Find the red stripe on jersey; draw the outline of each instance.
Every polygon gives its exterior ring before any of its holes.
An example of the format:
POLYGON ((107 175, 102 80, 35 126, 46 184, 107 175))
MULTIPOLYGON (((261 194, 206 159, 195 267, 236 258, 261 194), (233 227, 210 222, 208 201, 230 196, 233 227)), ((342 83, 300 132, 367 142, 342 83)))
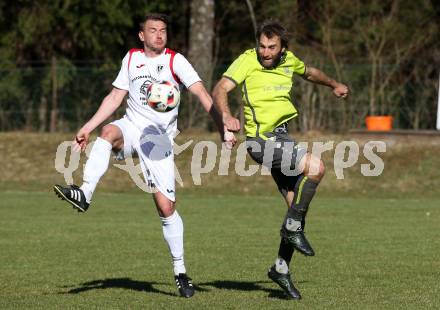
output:
POLYGON ((129 50, 129 55, 128 68, 129 70, 132 54, 135 52, 145 52, 143 51, 145 50, 141 49, 134 48, 129 50))
POLYGON ((181 84, 181 82, 177 75, 175 73, 173 69, 173 62, 174 58, 177 53, 175 51, 168 48, 166 48, 165 54, 170 54, 170 62, 169 64, 170 70, 175 81, 179 84, 181 84))

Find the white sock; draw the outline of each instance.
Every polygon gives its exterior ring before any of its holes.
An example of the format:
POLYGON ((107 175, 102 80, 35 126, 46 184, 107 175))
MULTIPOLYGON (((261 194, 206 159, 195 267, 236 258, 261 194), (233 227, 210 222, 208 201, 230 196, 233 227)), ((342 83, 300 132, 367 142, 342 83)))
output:
POLYGON ((108 168, 112 147, 111 143, 104 139, 98 137, 93 146, 88 159, 85 165, 83 177, 83 183, 81 187, 85 195, 87 203, 90 203, 93 193, 100 179, 104 174, 108 168))
POLYGON ((287 230, 292 231, 296 231, 301 230, 301 221, 295 220, 291 218, 287 218, 285 226, 287 230))
POLYGON ((277 272, 283 274, 287 274, 289 270, 288 266, 285 260, 279 257, 278 257, 275 262, 275 268, 277 272))
POLYGON ((187 273, 184 265, 184 261, 183 254, 184 256, 183 241, 183 233, 184 229, 182 220, 177 211, 175 211, 172 215, 166 218, 161 217, 163 232, 163 236, 167 243, 172 257, 174 270, 174 274, 177 275, 180 273, 187 273))

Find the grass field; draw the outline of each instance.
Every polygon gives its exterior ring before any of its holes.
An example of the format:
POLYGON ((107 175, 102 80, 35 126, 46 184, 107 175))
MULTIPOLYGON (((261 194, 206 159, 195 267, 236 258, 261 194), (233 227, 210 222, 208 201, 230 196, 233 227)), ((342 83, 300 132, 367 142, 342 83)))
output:
MULTIPOLYGON (((137 188, 124 171, 111 166, 99 186, 91 209, 85 214, 77 214, 56 197, 52 190, 52 184, 66 182, 54 167, 55 152, 60 142, 70 139, 72 134, 42 134, 18 132, 0 134, 0 152, 2 156, 2 172, 0 180, 0 309, 64 309, 75 308, 170 309, 440 309, 440 237, 440 141, 423 142, 416 137, 388 141, 387 153, 380 154, 386 166, 383 174, 377 177, 364 177, 360 172, 360 165, 366 159, 360 157, 358 163, 344 171, 345 179, 337 180, 334 172, 333 151, 324 154, 327 171, 308 216, 307 234, 317 253, 316 257, 308 258, 295 254, 292 265, 295 281, 303 296, 301 302, 285 300, 280 289, 266 277, 266 272, 276 257, 279 241, 278 231, 286 208, 269 176, 238 177, 230 166, 230 176, 217 176, 217 167, 212 172, 202 176, 202 186, 194 186, 191 181, 190 165, 192 153, 191 147, 175 159, 185 184, 184 188, 178 187, 179 211, 185 222, 186 266, 197 287, 196 296, 187 300, 177 296, 169 254, 162 236, 161 225, 151 199, 137 188)), ((218 141, 215 134, 188 132, 177 137, 179 146, 189 139, 218 141)), ((298 137, 299 141, 352 140, 350 136, 312 134, 298 137)), ((74 181, 81 184, 82 166, 86 157, 82 156, 79 168, 74 174, 74 181)))
POLYGON ((177 297, 169 255, 162 237, 161 225, 151 200, 142 192, 110 194, 103 192, 98 193, 91 208, 86 214, 78 214, 64 204, 48 188, 44 191, 17 191, 5 190, 0 193, 0 309, 40 308, 45 309, 90 308, 157 309, 421 309, 438 309, 440 305, 439 289, 440 267, 440 241, 439 237, 440 205, 435 198, 421 198, 405 199, 369 197, 357 198, 328 196, 320 193, 312 205, 308 220, 307 233, 318 255, 309 259, 295 253, 292 266, 296 282, 304 297, 300 302, 285 300, 279 288, 266 278, 266 270, 273 263, 279 241, 278 230, 285 208, 279 196, 205 195, 179 194, 179 209, 185 224, 186 265, 197 287, 196 295, 191 300, 177 297))

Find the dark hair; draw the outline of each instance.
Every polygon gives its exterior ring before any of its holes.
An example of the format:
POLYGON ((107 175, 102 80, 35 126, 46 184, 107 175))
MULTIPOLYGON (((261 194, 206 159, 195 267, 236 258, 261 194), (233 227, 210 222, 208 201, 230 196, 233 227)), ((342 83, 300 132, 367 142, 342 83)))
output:
POLYGON ((147 13, 143 20, 139 23, 139 31, 142 31, 144 28, 145 23, 149 20, 160 21, 164 22, 167 27, 168 27, 169 22, 169 18, 167 15, 159 13, 147 13))
POLYGON ((262 23, 257 31, 256 36, 257 41, 258 43, 262 34, 263 34, 269 39, 275 36, 276 36, 280 37, 281 43, 282 48, 287 48, 290 35, 286 29, 279 23, 275 21, 271 20, 267 20, 262 23))

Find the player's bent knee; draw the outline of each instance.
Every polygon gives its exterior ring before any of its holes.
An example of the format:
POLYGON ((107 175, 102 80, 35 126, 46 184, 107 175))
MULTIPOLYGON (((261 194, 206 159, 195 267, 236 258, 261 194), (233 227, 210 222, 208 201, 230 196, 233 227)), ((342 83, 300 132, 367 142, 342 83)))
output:
POLYGON ((319 181, 324 176, 325 172, 325 167, 323 161, 320 159, 315 158, 313 165, 314 167, 314 171, 313 175, 315 176, 315 179, 319 181))
POLYGON ((110 143, 115 147, 115 144, 119 144, 120 141, 118 140, 121 140, 121 134, 120 129, 116 126, 110 124, 104 126, 101 131, 100 138, 104 139, 110 143))
POLYGON ((101 130, 100 138, 101 136, 101 138, 106 140, 110 142, 113 142, 115 136, 115 130, 114 126, 109 125, 105 125, 101 130))
POLYGON ((175 207, 176 203, 173 201, 169 199, 163 194, 159 191, 157 191, 157 192, 153 194, 154 201, 158 212, 161 217, 168 217, 172 215, 175 211, 175 207))
POLYGON ((173 215, 175 211, 175 206, 173 202, 172 204, 164 205, 157 205, 157 210, 160 216, 163 217, 169 217, 173 215))
POLYGON ((304 174, 313 180, 320 181, 323 176, 325 172, 325 168, 324 164, 321 159, 318 158, 311 155, 308 159, 306 167, 304 174))

